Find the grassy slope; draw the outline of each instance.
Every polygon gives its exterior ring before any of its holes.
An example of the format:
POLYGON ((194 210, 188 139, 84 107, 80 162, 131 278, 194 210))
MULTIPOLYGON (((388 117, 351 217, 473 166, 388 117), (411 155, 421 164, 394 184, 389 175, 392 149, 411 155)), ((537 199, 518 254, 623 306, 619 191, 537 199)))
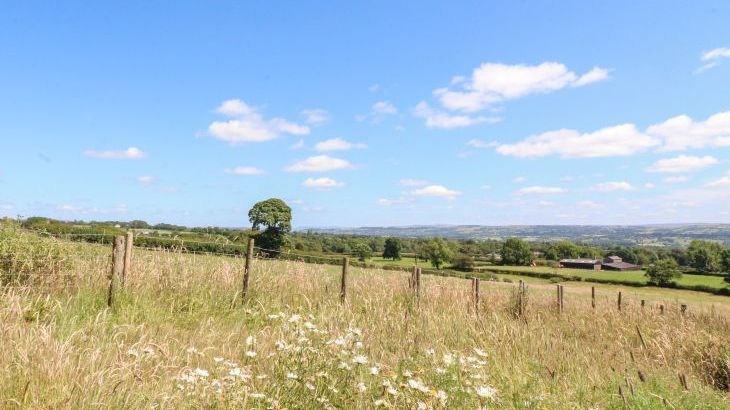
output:
MULTIPOLYGON (((655 289, 637 288, 625 298, 629 306, 619 313, 613 307, 614 286, 599 286, 599 304, 595 313, 589 307, 589 288, 583 283, 566 285, 566 312, 559 317, 552 306, 554 285, 530 284, 526 315, 521 321, 512 317, 513 284, 482 282, 482 305, 477 315, 470 306, 468 280, 424 276, 421 302, 412 299, 405 284, 408 273, 351 268, 347 304, 339 305, 339 268, 332 266, 273 261, 255 261, 250 294, 240 307, 241 259, 136 251, 134 270, 112 310, 105 307, 108 248, 78 245, 70 273, 77 276, 73 286, 61 289, 51 284, 40 289, 4 289, 0 301, 0 407, 82 408, 95 407, 134 408, 157 406, 164 408, 264 408, 268 406, 295 408, 372 408, 378 399, 398 408, 413 408, 419 403, 439 409, 445 394, 448 408, 498 407, 503 408, 619 408, 624 403, 617 393, 621 387, 631 408, 659 408, 664 399, 675 408, 727 408, 728 396, 703 382, 702 356, 730 343, 727 298, 708 299, 712 305, 691 306, 692 317, 681 317, 671 308, 662 316, 648 310, 641 312, 634 297, 642 297, 655 289), (691 389, 685 393, 677 381, 677 373, 687 374, 691 389), (643 349, 635 328, 642 330, 647 345, 643 349), (270 403, 252 393, 264 394, 270 403), (647 382, 638 380, 639 369, 647 382)), ((696 297, 695 292, 668 290, 677 298, 696 297)), ((671 301, 654 296, 671 307, 671 301)))

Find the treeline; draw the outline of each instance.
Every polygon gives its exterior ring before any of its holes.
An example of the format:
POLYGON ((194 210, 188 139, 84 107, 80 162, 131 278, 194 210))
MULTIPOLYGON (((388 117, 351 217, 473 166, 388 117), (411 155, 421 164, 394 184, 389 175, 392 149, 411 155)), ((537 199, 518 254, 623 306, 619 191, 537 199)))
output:
MULTIPOLYGON (((515 238, 504 240, 463 240, 436 238, 395 238, 307 232, 293 232, 285 236, 282 250, 301 254, 320 255, 325 254, 352 255, 363 261, 375 256, 382 256, 393 259, 411 257, 429 261, 437 269, 446 265, 459 270, 470 271, 478 264, 529 265, 533 264, 556 266, 560 259, 575 258, 586 258, 597 259, 612 255, 618 255, 626 262, 647 267, 663 260, 673 260, 685 273, 720 274, 730 272, 730 249, 712 241, 692 240, 687 248, 673 247, 600 247, 563 240, 552 242, 528 242, 515 238)), ((24 219, 21 224, 25 228, 57 235, 72 235, 77 239, 93 242, 109 243, 114 236, 123 234, 130 228, 137 232, 135 243, 140 246, 160 248, 184 248, 190 251, 241 254, 245 252, 245 245, 248 239, 257 235, 257 231, 228 228, 206 227, 189 228, 170 224, 151 225, 144 221, 106 221, 102 222, 62 221, 38 217, 24 219)))

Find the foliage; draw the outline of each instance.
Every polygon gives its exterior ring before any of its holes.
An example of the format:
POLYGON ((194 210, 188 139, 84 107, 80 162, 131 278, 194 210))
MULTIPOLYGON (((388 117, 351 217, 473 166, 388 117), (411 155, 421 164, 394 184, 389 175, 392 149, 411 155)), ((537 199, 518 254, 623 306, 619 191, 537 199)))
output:
POLYGON ((359 260, 363 262, 367 260, 367 259, 371 257, 373 252, 371 248, 368 244, 363 242, 359 242, 354 245, 352 249, 352 252, 354 256, 358 257, 358 261, 359 260))
POLYGON ((721 256, 722 248, 719 243, 702 240, 692 240, 687 250, 687 255, 690 265, 697 271, 702 273, 719 272, 722 268, 722 263, 721 256))
POLYGON ((468 272, 473 271, 475 266, 475 262, 473 257, 469 255, 460 255, 455 257, 453 261, 453 268, 457 270, 468 272))
POLYGON ((533 254, 528 244, 518 238, 509 238, 503 244, 501 252, 501 263, 504 265, 515 265, 526 266, 530 265, 533 259, 533 254))
POLYGON ((669 286, 675 284, 676 279, 680 279, 682 275, 675 260, 670 258, 662 259, 648 266, 645 274, 648 279, 648 283, 657 286, 669 286))
POLYGON ((401 240, 397 238, 386 238, 384 245, 383 258, 397 260, 401 259, 400 253, 402 248, 401 240))
POLYGON ((450 261, 453 256, 453 251, 448 246, 444 240, 439 238, 435 238, 430 241, 427 244, 423 249, 424 255, 436 269, 440 269, 443 264, 450 261))
POLYGON ((282 199, 272 198, 256 203, 249 212, 249 219, 252 224, 252 229, 257 230, 261 228, 266 228, 256 238, 259 247, 277 253, 284 246, 286 238, 286 234, 291 231, 291 209, 282 199))
POLYGON ((62 242, 55 239, 21 231, 13 224, 0 223, 0 286, 7 284, 25 284, 49 282, 57 280, 60 272, 68 266, 68 251, 62 242))

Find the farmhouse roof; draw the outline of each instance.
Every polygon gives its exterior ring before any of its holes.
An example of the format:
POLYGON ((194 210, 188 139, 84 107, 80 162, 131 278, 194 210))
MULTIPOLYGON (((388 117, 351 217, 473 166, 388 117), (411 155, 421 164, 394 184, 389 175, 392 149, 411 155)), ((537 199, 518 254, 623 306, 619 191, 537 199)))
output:
POLYGON ((600 261, 595 259, 561 259, 560 261, 561 263, 565 262, 570 263, 576 263, 595 264, 600 263, 600 261))

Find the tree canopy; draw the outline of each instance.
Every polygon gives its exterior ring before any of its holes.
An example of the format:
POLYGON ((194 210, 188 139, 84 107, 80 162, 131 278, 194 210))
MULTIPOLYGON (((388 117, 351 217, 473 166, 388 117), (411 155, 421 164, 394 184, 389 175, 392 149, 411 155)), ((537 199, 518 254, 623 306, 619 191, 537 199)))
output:
POLYGON ((503 244, 501 252, 501 261, 503 265, 515 265, 526 266, 532 263, 534 255, 529 245, 518 238, 509 238, 503 244))
POLYGON ((666 258, 668 259, 661 259, 647 267, 645 275, 648 279, 648 283, 657 286, 668 286, 674 284, 676 279, 679 279, 682 275, 681 271, 679 270, 678 265, 674 259, 666 258))
POLYGON ((286 234, 291 231, 291 209, 282 199, 272 198, 257 203, 252 207, 248 214, 253 230, 262 231, 255 236, 259 247, 273 252, 277 253, 284 244, 286 239, 286 234))
POLYGON ((397 238, 386 238, 384 245, 383 258, 387 259, 400 260, 401 258, 400 254, 402 246, 401 241, 397 238))

